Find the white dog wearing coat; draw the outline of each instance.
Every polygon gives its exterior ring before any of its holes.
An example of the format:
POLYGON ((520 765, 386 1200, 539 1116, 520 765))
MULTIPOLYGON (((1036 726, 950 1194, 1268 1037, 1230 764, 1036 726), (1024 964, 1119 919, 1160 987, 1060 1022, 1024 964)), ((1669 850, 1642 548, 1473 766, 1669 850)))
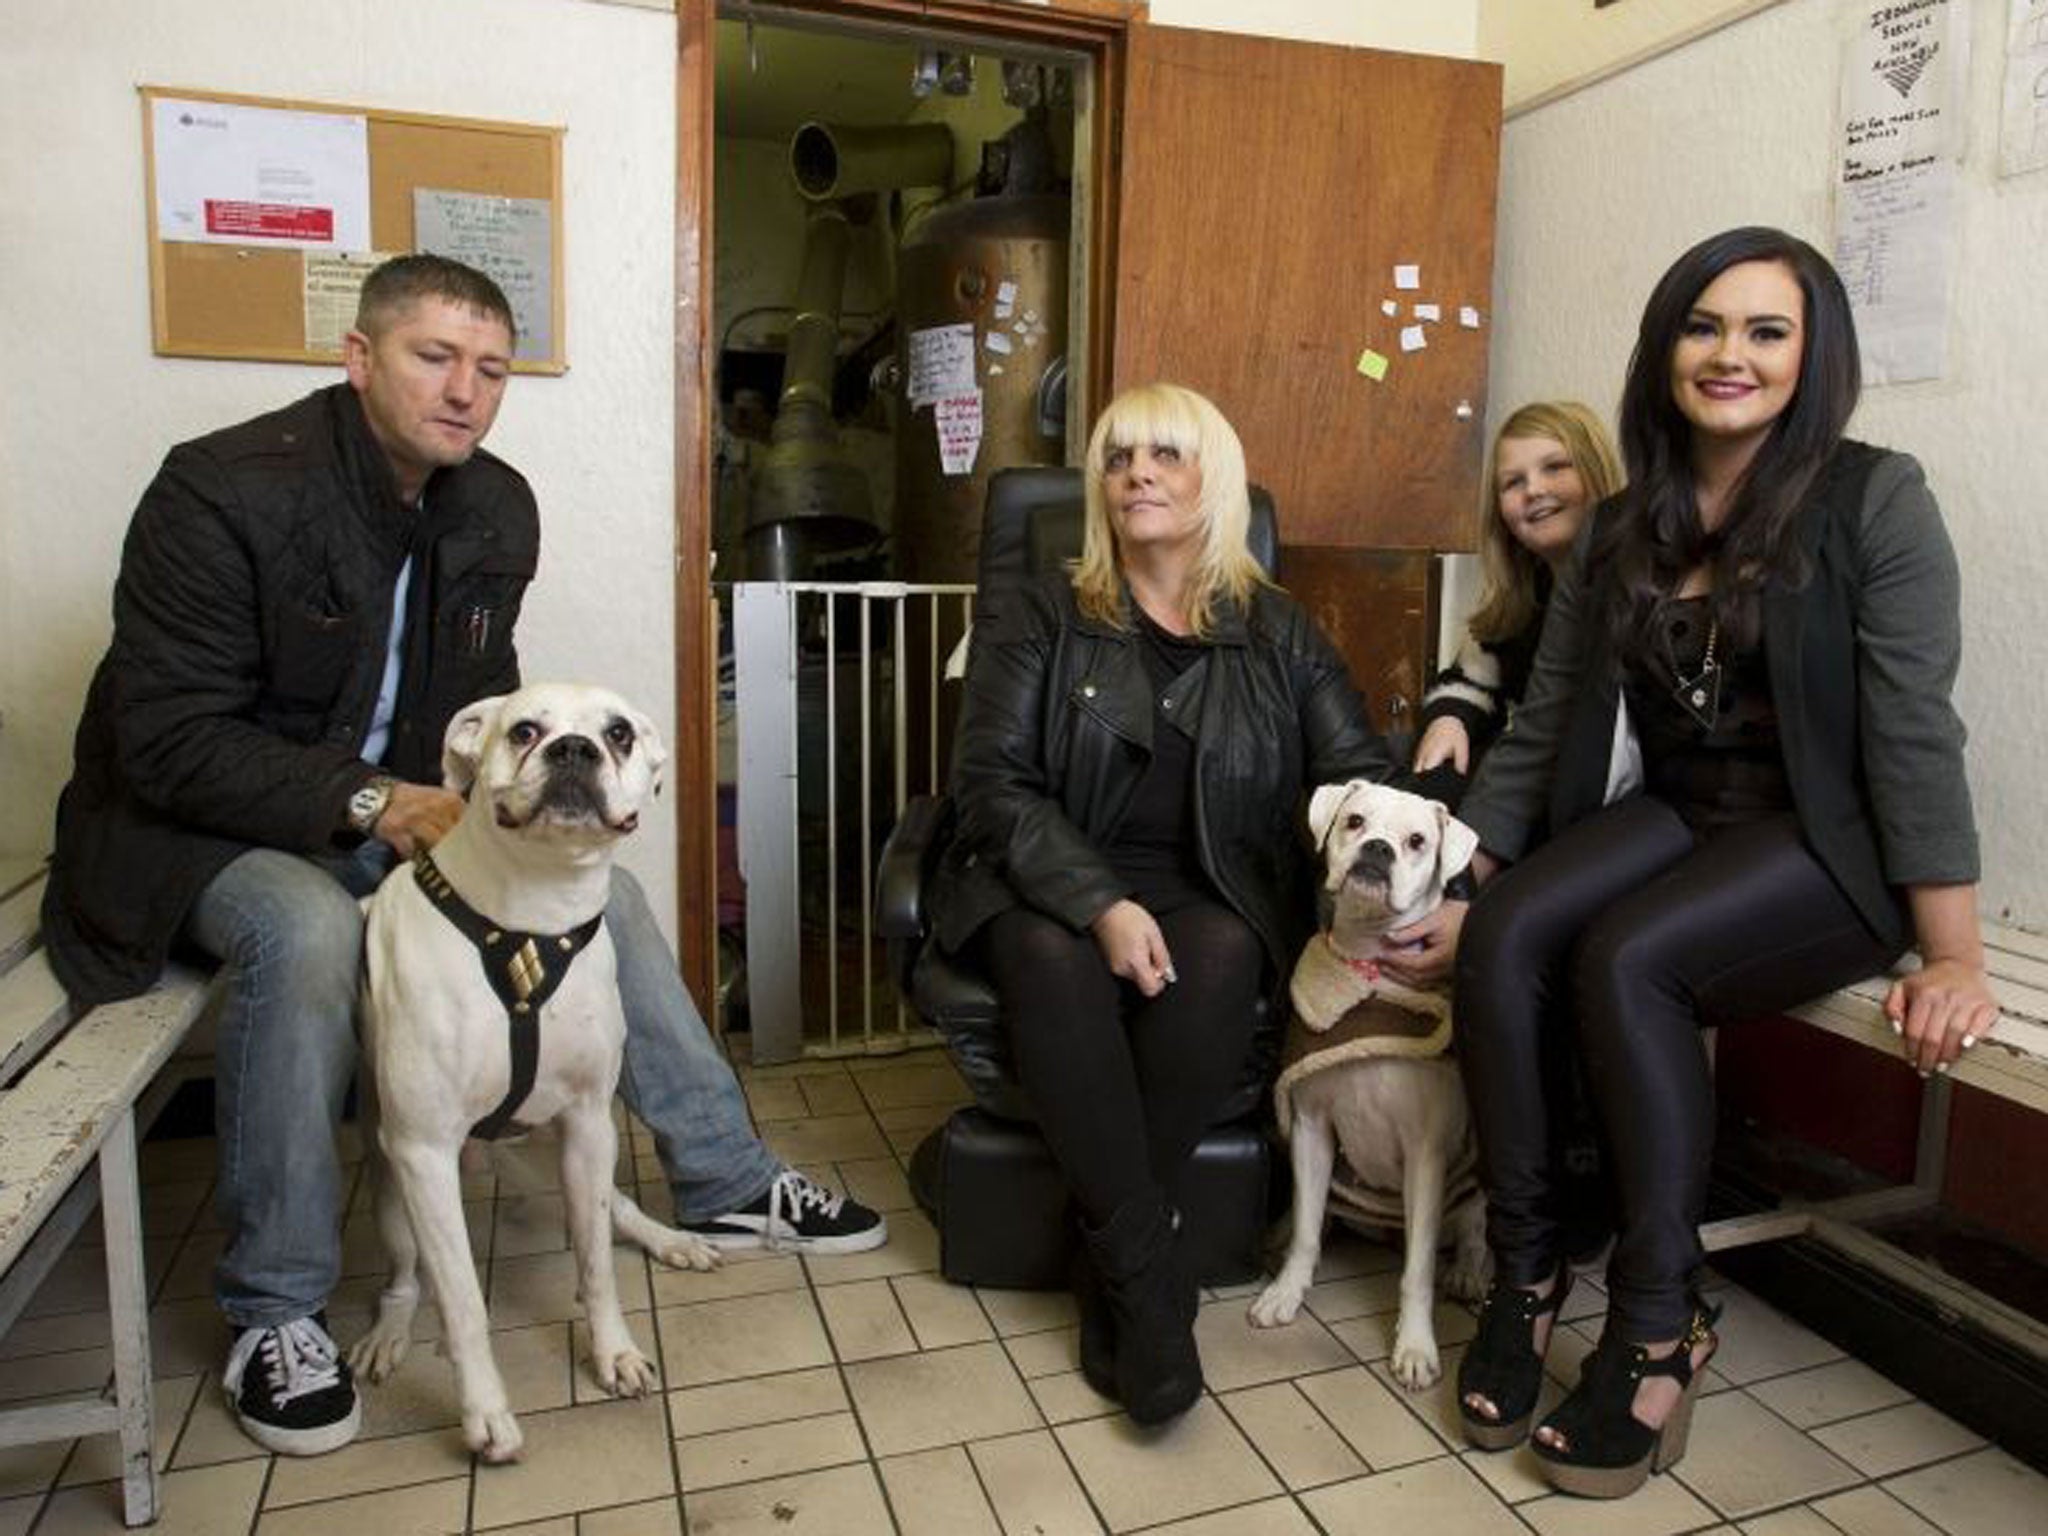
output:
POLYGON ((1447 993, 1410 989, 1378 974, 1385 932, 1419 920, 1441 903, 1444 884, 1470 863, 1477 836, 1436 801, 1357 779, 1321 787, 1312 796, 1308 821, 1322 855, 1333 920, 1305 946, 1290 983, 1293 1011, 1284 1066, 1275 1090, 1280 1126, 1289 1134, 1294 1188, 1293 1231, 1282 1269, 1249 1308, 1255 1326, 1292 1322, 1313 1279, 1329 1203, 1355 1223, 1406 1230, 1399 1316, 1391 1363, 1394 1376, 1412 1391, 1432 1385, 1442 1373, 1433 1325, 1437 1249, 1447 1227, 1457 1251, 1446 1289, 1474 1300, 1483 1293, 1488 1266, 1469 1112, 1456 1064, 1444 1055, 1452 1034, 1447 993))
POLYGON ((614 1229, 674 1267, 710 1268, 718 1259, 708 1243, 657 1224, 613 1186, 617 1141, 611 1110, 626 1038, 612 942, 600 920, 609 895, 612 852, 656 792, 666 752, 650 720, 612 693, 582 686, 540 684, 467 706, 449 725, 443 749, 446 783, 467 797, 466 813, 426 859, 394 871, 367 903, 363 1043, 374 1088, 377 1222, 393 1264, 373 1328, 350 1351, 355 1368, 380 1381, 398 1367, 408 1347, 422 1263, 442 1313, 447 1351, 455 1367, 466 1443, 488 1462, 515 1459, 523 1440, 489 1344, 484 1304, 466 1233, 457 1166, 466 1136, 488 1117, 507 1127, 559 1126, 563 1195, 597 1376, 609 1391, 638 1396, 657 1384, 657 1374, 629 1333, 619 1306, 610 1240, 614 1229), (515 1040, 538 1018, 538 1046, 527 1057, 531 1082, 519 1095, 515 1040))

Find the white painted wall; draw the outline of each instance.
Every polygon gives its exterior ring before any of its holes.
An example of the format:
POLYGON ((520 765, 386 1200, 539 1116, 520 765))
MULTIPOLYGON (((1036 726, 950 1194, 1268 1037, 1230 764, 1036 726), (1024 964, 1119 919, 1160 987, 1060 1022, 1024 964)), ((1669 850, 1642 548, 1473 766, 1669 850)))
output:
MULTIPOLYGON (((1833 0, 1793 0, 1507 123, 1502 167, 1490 409, 1494 422, 1526 398, 1570 394, 1612 414, 1643 299, 1668 262, 1693 241, 1736 223, 1778 223, 1828 249, 1839 28, 1860 8, 1833 0)), ((2038 780, 2048 726, 2038 705, 2048 668, 2048 630, 2039 617, 2048 582, 2048 539, 2040 526, 2041 487, 2048 482, 2048 435, 2040 425, 2043 344, 2048 341, 2048 297, 2039 254, 2048 247, 2048 172, 2002 182, 1995 175, 2004 13, 2003 0, 1977 0, 1950 377, 1941 381, 1868 390, 1852 430, 1864 439, 1912 452, 1925 464, 1957 548, 1963 572, 1965 656, 1957 703, 1971 730, 1969 766, 1986 857, 1984 909, 2032 929, 2048 928, 2048 828, 2038 780)))
POLYGON ((1475 56, 1479 29, 1480 0, 1258 0, 1150 0, 1150 18, 1154 23, 1469 58, 1475 56))
MULTIPOLYGON (((170 443, 279 405, 339 376, 338 369, 157 358, 151 353, 138 84, 151 83, 566 126, 567 347, 572 370, 563 378, 516 378, 490 444, 534 481, 545 522, 542 567, 520 628, 527 675, 599 678, 627 692, 673 731, 672 509, 674 17, 661 11, 554 0, 182 0, 68 0, 62 5, 10 6, 0 80, 0 332, 9 371, 0 432, 0 855, 45 851, 82 691, 108 637, 111 580, 132 506, 170 443)), ((637 834, 630 857, 661 914, 674 913, 675 813, 667 803, 637 834)))

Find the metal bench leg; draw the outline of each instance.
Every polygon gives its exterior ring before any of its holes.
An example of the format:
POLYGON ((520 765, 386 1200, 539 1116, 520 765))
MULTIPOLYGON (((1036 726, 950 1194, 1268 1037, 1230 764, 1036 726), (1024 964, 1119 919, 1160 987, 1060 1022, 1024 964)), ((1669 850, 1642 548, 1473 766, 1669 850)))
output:
POLYGON ((109 1301, 123 1475, 124 1522, 131 1527, 153 1523, 159 1514, 158 1482, 153 1459, 153 1379, 148 1326, 148 1302, 143 1250, 134 1116, 131 1110, 115 1120, 98 1155, 107 1261, 109 1301))

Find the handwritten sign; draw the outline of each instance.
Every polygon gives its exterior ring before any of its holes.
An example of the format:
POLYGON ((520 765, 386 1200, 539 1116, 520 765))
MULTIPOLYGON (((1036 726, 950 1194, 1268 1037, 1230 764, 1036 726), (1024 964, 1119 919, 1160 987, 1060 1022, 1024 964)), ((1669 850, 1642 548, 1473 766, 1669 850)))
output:
POLYGON ((983 395, 978 387, 958 394, 941 397, 934 401, 935 424, 943 474, 949 476, 961 476, 972 472, 983 432, 983 395))
POLYGON ((504 291, 512 307, 518 332, 516 358, 541 361, 554 357, 551 206, 548 200, 419 188, 414 193, 416 240, 419 250, 460 260, 490 275, 504 291))

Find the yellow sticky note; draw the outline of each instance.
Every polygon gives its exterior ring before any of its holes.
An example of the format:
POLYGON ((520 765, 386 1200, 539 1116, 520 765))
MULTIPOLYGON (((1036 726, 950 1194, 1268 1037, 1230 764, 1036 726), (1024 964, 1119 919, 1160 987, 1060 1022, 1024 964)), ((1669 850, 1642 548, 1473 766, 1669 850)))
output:
POLYGON ((1368 347, 1359 356, 1356 366, 1358 372, 1374 382, 1379 382, 1383 380, 1389 368, 1389 358, 1368 347))

